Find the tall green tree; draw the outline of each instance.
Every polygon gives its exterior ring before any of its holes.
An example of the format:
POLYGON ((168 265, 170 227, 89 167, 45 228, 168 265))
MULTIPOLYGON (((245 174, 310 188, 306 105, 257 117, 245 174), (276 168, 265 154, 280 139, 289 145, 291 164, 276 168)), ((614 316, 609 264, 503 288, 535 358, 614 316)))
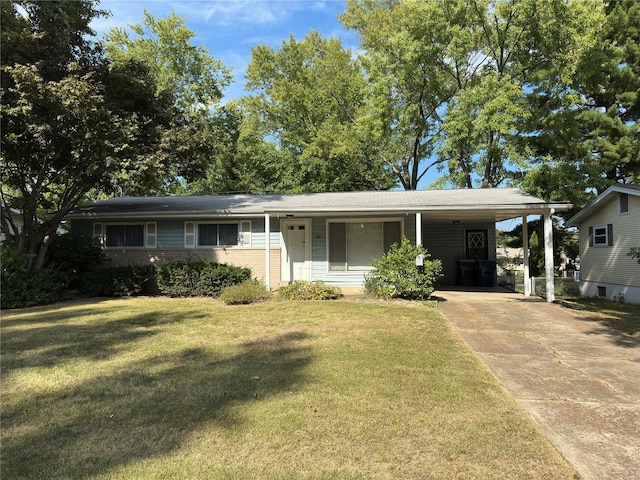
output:
POLYGON ((120 172, 134 172, 138 180, 150 186, 157 183, 159 170, 165 165, 160 149, 162 134, 171 117, 171 103, 155 95, 156 83, 143 65, 132 62, 110 69, 98 44, 91 40, 90 20, 105 13, 96 9, 96 2, 88 0, 73 2, 2 1, 2 79, 1 102, 2 147, 0 154, 1 197, 3 205, 1 223, 9 247, 26 254, 25 270, 30 271, 42 268, 50 242, 65 215, 82 201, 87 193, 95 188, 109 188, 111 176, 120 172), (24 225, 20 232, 10 217, 10 208, 20 211, 24 225))
MULTIPOLYGON (((126 28, 113 28, 105 35, 105 49, 114 69, 133 61, 144 65, 148 68, 157 85, 156 96, 171 98, 175 109, 170 126, 163 134, 163 153, 172 167, 164 176, 165 182, 162 190, 174 193, 185 193, 184 185, 198 180, 210 166, 212 156, 222 154, 228 149, 229 136, 221 127, 225 125, 225 113, 221 111, 220 103, 224 89, 230 83, 231 73, 220 60, 214 58, 205 47, 192 44, 195 33, 186 26, 185 19, 173 13, 164 19, 157 19, 145 9, 141 23, 126 28)), ((140 187, 137 179, 123 175, 114 179, 122 193, 133 194, 149 193, 140 187)))
MULTIPOLYGON (((354 190, 389 188, 394 183, 392 177, 380 161, 375 146, 367 136, 366 131, 358 121, 366 105, 366 83, 359 64, 337 39, 324 39, 318 32, 312 31, 300 42, 292 36, 276 50, 263 45, 252 49, 252 59, 247 70, 247 87, 255 93, 245 98, 243 104, 247 114, 242 125, 243 141, 259 139, 273 145, 270 149, 282 177, 276 185, 271 185, 273 190, 302 192, 354 190)), ((255 144, 260 150, 265 147, 259 143, 255 144)))
POLYGON ((379 153, 385 164, 395 175, 399 183, 406 189, 416 189, 423 176, 439 161, 424 165, 426 160, 432 159, 441 134, 444 109, 455 93, 466 82, 465 73, 456 69, 468 54, 466 46, 455 39, 455 30, 448 22, 465 16, 465 5, 448 2, 402 2, 394 0, 347 0, 347 10, 341 17, 343 24, 358 31, 361 38, 361 49, 365 52, 360 56, 371 88, 370 104, 365 123, 369 135, 379 147, 379 153))
POLYGON ((405 188, 414 188, 428 169, 438 167, 444 176, 441 181, 462 187, 492 187, 521 176, 529 156, 521 137, 527 136, 531 106, 529 95, 539 84, 560 76, 574 63, 580 32, 592 32, 598 16, 598 4, 590 1, 536 0, 438 0, 427 2, 395 0, 348 0, 347 12, 342 16, 343 23, 361 34, 364 53, 363 60, 376 93, 375 102, 382 138, 392 139, 386 143, 389 157, 405 188))
POLYGON ((622 0, 606 4, 606 17, 602 21, 593 42, 584 41, 573 71, 554 86, 537 92, 540 107, 536 123, 532 128, 537 134, 530 139, 535 158, 534 167, 526 174, 525 189, 549 200, 568 199, 574 203, 574 211, 581 208, 613 183, 636 183, 640 177, 640 2, 622 0))

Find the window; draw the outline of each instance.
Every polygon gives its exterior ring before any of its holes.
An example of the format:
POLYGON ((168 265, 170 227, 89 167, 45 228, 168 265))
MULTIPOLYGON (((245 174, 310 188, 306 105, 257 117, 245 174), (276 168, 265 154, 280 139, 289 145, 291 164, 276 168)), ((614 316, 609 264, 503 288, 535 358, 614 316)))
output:
POLYGON ((402 226, 400 220, 378 221, 348 221, 328 221, 328 248, 329 270, 334 272, 347 271, 367 271, 371 269, 371 258, 381 258, 383 253, 387 251, 393 243, 399 243, 401 239, 402 226))
POLYGON ((239 226, 237 223, 202 223, 198 225, 198 246, 230 246, 239 244, 239 238, 238 234, 239 226))
POLYGON ((621 193, 619 197, 619 213, 628 213, 629 211, 629 203, 628 194, 624 193, 621 193))
POLYGON ((589 226, 589 246, 613 246, 613 224, 609 224, 605 225, 589 226))
POLYGON ((144 224, 123 224, 119 225, 115 224, 110 225, 105 225, 106 243, 106 247, 144 247, 144 224))

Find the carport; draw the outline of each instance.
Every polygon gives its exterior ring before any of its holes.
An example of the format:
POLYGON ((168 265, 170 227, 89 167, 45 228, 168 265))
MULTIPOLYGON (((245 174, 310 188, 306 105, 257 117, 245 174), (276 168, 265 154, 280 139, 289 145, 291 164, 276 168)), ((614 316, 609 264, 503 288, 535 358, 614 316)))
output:
MULTIPOLYGON (((568 210, 573 206, 565 202, 547 202, 528 195, 517 189, 484 189, 460 191, 455 204, 430 205, 416 214, 416 244, 423 244, 437 258, 446 258, 446 252, 451 252, 458 240, 454 234, 448 235, 442 232, 464 232, 466 237, 481 226, 491 225, 494 235, 492 244, 489 248, 495 261, 495 225, 499 222, 516 218, 522 221, 523 234, 524 292, 526 297, 531 296, 529 257, 529 236, 527 223, 530 216, 539 216, 543 219, 544 235, 546 298, 548 302, 554 302, 554 273, 552 217, 556 212, 568 210)), ((464 246, 465 258, 469 258, 467 246, 464 246)))

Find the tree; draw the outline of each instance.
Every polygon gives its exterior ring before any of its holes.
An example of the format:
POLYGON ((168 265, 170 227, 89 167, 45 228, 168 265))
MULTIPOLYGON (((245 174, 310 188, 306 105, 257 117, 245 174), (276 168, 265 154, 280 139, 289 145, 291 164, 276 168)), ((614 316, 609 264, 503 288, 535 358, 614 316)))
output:
MULTIPOLYGON (((245 98, 243 104, 246 114, 241 127, 243 139, 260 139, 273 145, 271 151, 284 180, 281 185, 271 185, 277 191, 338 191, 388 188, 393 185, 392 177, 384 168, 373 145, 358 120, 365 104, 365 81, 359 64, 353 60, 350 51, 343 49, 340 40, 322 38, 318 32, 312 31, 300 42, 292 36, 278 50, 262 45, 253 49, 251 62, 247 70, 247 87, 257 92, 245 98)), ((255 144, 260 149, 264 148, 259 142, 255 144)))
POLYGON ((9 247, 26 254, 25 271, 39 270, 43 265, 50 242, 65 215, 83 200, 87 193, 97 187, 109 188, 111 174, 127 172, 136 175, 137 181, 153 186, 158 180, 157 171, 163 171, 163 158, 159 151, 161 135, 170 117, 170 103, 155 95, 156 84, 142 65, 132 62, 109 69, 99 46, 88 40, 90 19, 105 13, 94 9, 95 1, 69 2, 39 2, 2 2, 3 45, 2 86, 2 150, 0 156, 1 195, 3 205, 1 221, 9 247), (24 225, 20 232, 10 218, 10 207, 20 211, 24 225))
POLYGON ((521 177, 528 158, 527 143, 521 139, 532 133, 527 129, 531 106, 529 96, 541 83, 562 75, 576 61, 573 57, 579 39, 578 32, 591 32, 598 16, 598 4, 589 1, 537 0, 510 1, 504 0, 444 0, 425 2, 386 0, 349 0, 347 11, 342 17, 345 26, 358 29, 365 52, 362 60, 375 87, 377 115, 381 124, 379 137, 393 139, 387 146, 388 158, 406 188, 417 188, 417 183, 429 168, 436 167, 445 175, 440 182, 462 187, 482 186, 491 187, 521 177))
MULTIPOLYGON (((533 128, 537 133, 531 140, 532 149, 536 157, 535 167, 527 173, 524 186, 529 192, 550 200, 569 199, 574 203, 574 210, 578 210, 614 183, 638 182, 640 170, 640 3, 633 1, 617 1, 608 3, 594 42, 584 41, 573 72, 554 87, 538 92, 539 103, 547 109, 539 109, 540 114, 533 128)), ((565 213, 571 215, 576 211, 565 213)))
MULTIPOLYGON (((224 112, 216 119, 224 88, 230 83, 231 73, 220 61, 212 57, 206 48, 191 43, 196 34, 185 25, 185 19, 173 13, 165 19, 156 19, 145 9, 141 24, 131 25, 130 32, 122 28, 113 28, 105 35, 105 50, 112 63, 112 69, 133 61, 146 65, 157 85, 156 97, 171 97, 175 109, 170 128, 166 130, 163 139, 163 153, 172 167, 165 176, 164 191, 183 193, 183 184, 198 180, 207 169, 212 155, 222 154, 229 146, 224 143, 229 141, 227 133, 219 128, 225 123, 224 112)), ((114 178, 119 184, 120 191, 129 194, 149 193, 137 187, 138 183, 127 176, 114 178)))
MULTIPOLYGON (((577 258, 579 254, 579 245, 576 233, 565 228, 561 223, 560 219, 554 218, 552 223, 553 233, 553 245, 554 265, 559 266, 564 258, 571 264, 575 264, 577 258)), ((545 271, 544 232, 544 227, 542 219, 529 221, 527 224, 529 235, 529 256, 530 274, 533 276, 539 276, 544 275, 545 271)), ((505 245, 509 247, 520 248, 523 246, 522 224, 516 226, 512 231, 501 234, 505 245)))
POLYGON ((386 165, 405 189, 417 189, 419 181, 436 162, 424 168, 422 162, 433 155, 442 125, 443 108, 451 98, 457 89, 447 63, 440 61, 448 55, 455 61, 458 54, 457 45, 452 43, 453 37, 452 31, 444 19, 456 16, 455 5, 432 2, 399 2, 391 0, 348 0, 346 12, 340 18, 347 28, 355 28, 361 36, 361 47, 365 52, 360 58, 368 74, 367 80, 371 85, 370 109, 366 124, 369 134, 380 147, 380 155, 386 165))

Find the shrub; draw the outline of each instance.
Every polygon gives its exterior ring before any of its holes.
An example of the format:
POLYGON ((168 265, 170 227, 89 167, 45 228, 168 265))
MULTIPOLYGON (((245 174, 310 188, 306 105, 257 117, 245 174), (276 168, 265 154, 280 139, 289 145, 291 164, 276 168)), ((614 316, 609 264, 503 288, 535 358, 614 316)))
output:
POLYGON ((373 295, 385 298, 399 298, 415 300, 425 300, 433 293, 436 284, 442 275, 442 265, 440 260, 429 260, 430 256, 424 247, 412 245, 404 236, 400 244, 394 244, 381 258, 373 260, 373 269, 365 277, 364 290, 373 295), (415 260, 418 255, 424 255, 424 267, 420 272, 415 264, 415 260))
POLYGON ((68 279, 65 274, 50 267, 46 267, 38 271, 30 272, 25 271, 26 259, 25 254, 3 245, 1 249, 0 260, 2 267, 0 281, 1 285, 0 302, 3 309, 18 308, 49 304, 71 298, 71 294, 67 289, 68 279))
POLYGON ((297 280, 279 289, 278 294, 283 298, 291 300, 326 300, 337 299, 343 297, 343 293, 339 287, 332 286, 328 285, 321 281, 310 282, 301 280, 297 280))
POLYGON ((103 296, 112 297, 132 296, 141 295, 150 291, 149 286, 153 281, 155 274, 155 268, 151 265, 130 265, 126 266, 114 266, 98 268, 85 273, 82 277, 80 292, 86 296, 95 297, 103 296))
POLYGON ((237 285, 229 286, 222 291, 220 298, 224 303, 228 305, 249 304, 266 300, 271 296, 264 284, 255 280, 247 280, 237 285))
POLYGON ((68 277, 68 290, 81 290, 85 273, 100 268, 106 261, 106 257, 102 249, 98 246, 94 245, 92 240, 86 237, 71 233, 58 235, 53 238, 47 254, 45 265, 62 273, 68 277))
POLYGON ((203 296, 216 297, 220 295, 224 288, 241 283, 251 278, 251 270, 247 268, 201 260, 188 259, 184 261, 176 261, 168 263, 158 268, 157 277, 158 287, 161 293, 173 297, 184 297, 203 296))

